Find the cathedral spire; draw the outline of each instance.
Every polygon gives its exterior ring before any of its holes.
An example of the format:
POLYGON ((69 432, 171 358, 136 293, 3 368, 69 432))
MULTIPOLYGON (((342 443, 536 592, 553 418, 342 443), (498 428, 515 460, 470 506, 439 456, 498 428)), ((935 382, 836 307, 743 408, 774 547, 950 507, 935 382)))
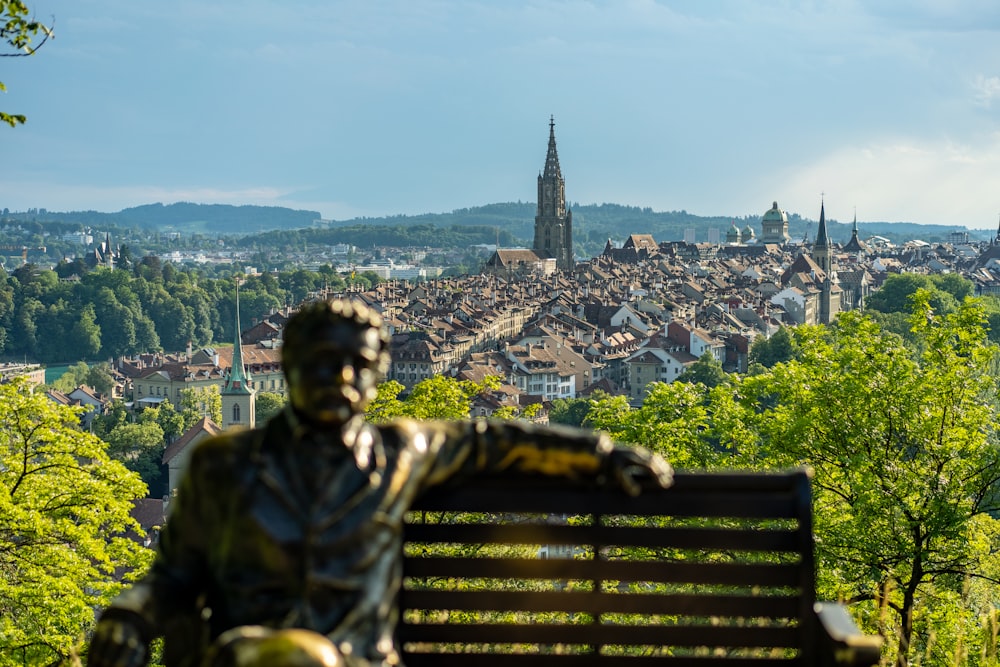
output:
POLYGON ((562 179, 555 138, 554 131, 554 116, 550 116, 550 130, 547 153, 543 175, 544 178, 549 178, 562 179))

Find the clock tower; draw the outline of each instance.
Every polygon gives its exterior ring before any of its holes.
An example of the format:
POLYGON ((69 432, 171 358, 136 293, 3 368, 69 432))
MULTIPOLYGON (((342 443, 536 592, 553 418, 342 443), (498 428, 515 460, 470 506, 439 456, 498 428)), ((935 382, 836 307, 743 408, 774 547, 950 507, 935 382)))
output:
POLYGON ((555 258, 558 269, 571 271, 575 266, 572 238, 572 212, 566 209, 565 183, 561 174, 554 133, 554 118, 550 117, 550 130, 547 154, 544 169, 538 176, 538 202, 535 220, 533 251, 541 258, 555 258))

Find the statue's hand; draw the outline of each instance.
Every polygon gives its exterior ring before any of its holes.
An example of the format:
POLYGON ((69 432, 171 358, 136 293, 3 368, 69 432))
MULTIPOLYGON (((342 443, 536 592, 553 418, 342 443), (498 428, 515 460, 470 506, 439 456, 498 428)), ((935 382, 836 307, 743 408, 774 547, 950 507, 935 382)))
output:
POLYGON ((617 446, 608 454, 607 463, 609 471, 609 483, 615 483, 631 496, 637 496, 641 490, 639 478, 650 478, 661 487, 665 488, 671 485, 673 480, 673 470, 671 465, 658 454, 652 452, 642 447, 617 446))
POLYGON ((148 661, 148 643, 144 638, 138 624, 122 618, 102 618, 97 625, 88 652, 88 667, 143 667, 148 661))

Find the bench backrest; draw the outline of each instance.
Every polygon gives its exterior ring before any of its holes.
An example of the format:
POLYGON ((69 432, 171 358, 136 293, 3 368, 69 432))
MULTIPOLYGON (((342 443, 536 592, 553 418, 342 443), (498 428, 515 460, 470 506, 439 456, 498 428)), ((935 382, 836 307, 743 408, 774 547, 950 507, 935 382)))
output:
POLYGON ((716 661, 731 665, 812 664, 814 636, 814 571, 809 472, 798 471, 776 474, 678 473, 671 489, 648 488, 638 497, 554 479, 478 480, 458 488, 441 488, 422 498, 407 522, 399 635, 407 667, 510 664, 515 658, 519 667, 539 665, 700 665, 716 661))

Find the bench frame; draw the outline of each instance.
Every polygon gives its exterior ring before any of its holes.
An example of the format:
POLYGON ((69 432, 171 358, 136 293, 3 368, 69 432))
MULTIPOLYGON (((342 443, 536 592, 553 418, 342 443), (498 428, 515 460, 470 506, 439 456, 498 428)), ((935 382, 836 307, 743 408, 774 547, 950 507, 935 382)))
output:
POLYGON ((419 500, 406 525, 399 634, 407 667, 498 666, 516 663, 521 667, 593 665, 602 667, 720 665, 747 667, 771 665, 870 665, 878 663, 882 638, 861 634, 841 605, 815 602, 810 470, 782 473, 677 473, 672 488, 662 490, 648 482, 639 496, 555 478, 476 479, 459 486, 436 489, 419 500), (542 546, 567 558, 541 558, 542 546))

